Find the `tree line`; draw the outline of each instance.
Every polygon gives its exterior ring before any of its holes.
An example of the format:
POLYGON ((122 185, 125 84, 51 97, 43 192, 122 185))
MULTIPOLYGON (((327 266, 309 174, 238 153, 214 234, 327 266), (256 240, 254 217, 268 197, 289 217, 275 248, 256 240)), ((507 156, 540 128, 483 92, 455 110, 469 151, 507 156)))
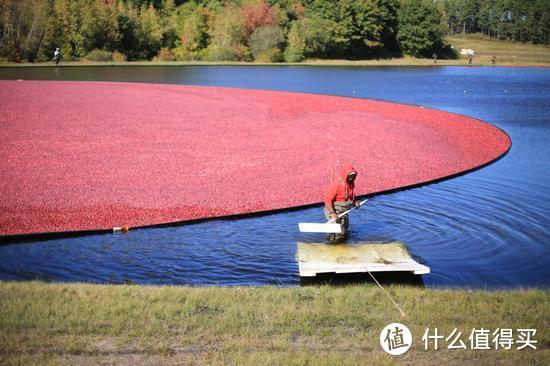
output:
POLYGON ((446 32, 455 33, 484 32, 493 37, 548 43, 547 35, 533 25, 528 32, 519 27, 526 15, 529 24, 548 16, 548 0, 536 0, 531 8, 519 0, 448 0, 444 1, 422 0, 197 0, 186 1, 167 0, 0 0, 0 58, 15 62, 52 60, 54 50, 59 47, 64 60, 175 60, 298 62, 308 58, 334 58, 357 59, 406 55, 425 57, 437 53, 441 56, 450 55, 452 50, 442 41, 446 32), (492 22, 486 22, 488 13, 492 22))
POLYGON ((550 0, 446 0, 440 2, 440 10, 443 14, 442 19, 445 24, 449 34, 459 34, 480 33, 485 36, 497 39, 544 44, 550 44, 550 0))

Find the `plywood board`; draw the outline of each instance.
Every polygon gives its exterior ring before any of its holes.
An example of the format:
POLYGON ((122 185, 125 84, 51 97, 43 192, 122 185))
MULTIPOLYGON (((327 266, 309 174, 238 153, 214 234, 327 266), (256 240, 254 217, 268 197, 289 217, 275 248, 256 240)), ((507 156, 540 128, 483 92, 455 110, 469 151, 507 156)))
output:
POLYGON ((353 273, 376 272, 408 271, 418 274, 425 274, 430 273, 430 268, 415 261, 406 249, 404 244, 399 242, 387 243, 364 243, 342 244, 307 243, 298 242, 297 260, 299 265, 300 276, 305 277, 310 277, 315 276, 319 273, 353 273))

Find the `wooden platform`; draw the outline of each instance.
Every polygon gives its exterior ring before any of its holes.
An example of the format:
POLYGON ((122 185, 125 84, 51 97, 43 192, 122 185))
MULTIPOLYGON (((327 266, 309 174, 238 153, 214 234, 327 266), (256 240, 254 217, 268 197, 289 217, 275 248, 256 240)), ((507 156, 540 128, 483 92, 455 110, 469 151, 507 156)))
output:
POLYGON ((298 242, 297 260, 299 265, 299 272, 301 277, 313 277, 320 273, 352 273, 406 271, 416 274, 425 274, 430 273, 429 267, 416 262, 411 255, 406 249, 404 244, 399 242, 387 243, 364 243, 342 244, 307 243, 298 242))

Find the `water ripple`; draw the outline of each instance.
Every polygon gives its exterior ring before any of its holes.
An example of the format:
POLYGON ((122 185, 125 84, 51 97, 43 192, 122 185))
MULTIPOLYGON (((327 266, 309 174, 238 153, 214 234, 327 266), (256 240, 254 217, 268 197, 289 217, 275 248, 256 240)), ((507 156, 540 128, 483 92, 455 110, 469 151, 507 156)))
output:
MULTIPOLYGON (((0 79, 47 79, 158 82, 257 88, 344 95, 423 105, 479 118, 503 128, 511 137, 513 144, 509 153, 496 163, 477 171, 442 182, 392 194, 374 197, 367 206, 353 213, 350 242, 402 240, 417 259, 431 268, 432 273, 423 277, 427 286, 503 287, 548 286, 550 275, 550 193, 546 186, 550 180, 550 71, 540 69, 470 68, 387 68, 227 67, 92 68, 63 68, 53 76, 51 68, 0 68, 0 79)), ((0 278, 12 280, 81 281, 93 282, 210 285, 298 285, 299 279, 296 258, 296 241, 317 242, 326 240, 323 235, 299 233, 296 224, 300 222, 320 222, 325 219, 319 207, 237 220, 219 220, 184 226, 132 231, 128 234, 91 236, 0 246, 0 278)))

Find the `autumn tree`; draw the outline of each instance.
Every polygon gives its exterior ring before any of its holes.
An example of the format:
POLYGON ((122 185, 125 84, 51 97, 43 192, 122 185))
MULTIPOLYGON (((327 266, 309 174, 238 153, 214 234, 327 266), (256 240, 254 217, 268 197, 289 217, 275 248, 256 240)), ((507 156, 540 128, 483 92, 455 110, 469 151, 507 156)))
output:
POLYGON ((276 60, 283 56, 286 61, 298 61, 308 58, 335 58, 358 59, 379 56, 392 56, 401 52, 417 56, 430 56, 434 50, 443 49, 443 34, 481 33, 485 37, 546 44, 550 43, 550 0, 252 0, 0 0, 0 59, 18 61, 51 60, 55 48, 59 47, 65 60, 82 58, 96 50, 95 54, 108 60, 116 50, 120 59, 148 59, 160 55, 168 59, 251 60, 276 60))
POLYGON ((271 26, 277 25, 277 16, 275 8, 270 7, 266 0, 261 0, 242 5, 241 11, 243 22, 243 30, 245 39, 248 39, 254 32, 254 31, 260 27, 271 26))
POLYGON ((245 34, 244 29, 244 22, 239 8, 235 5, 228 3, 214 13, 209 22, 209 31, 210 43, 206 51, 207 59, 214 61, 227 61, 249 59, 249 52, 247 48, 243 43, 245 34))
POLYGON ((211 13, 209 9, 203 6, 196 6, 193 4, 192 8, 181 12, 178 21, 178 37, 177 46, 175 52, 179 59, 188 60, 197 60, 202 58, 205 54, 209 39, 208 27, 209 19, 211 13))

